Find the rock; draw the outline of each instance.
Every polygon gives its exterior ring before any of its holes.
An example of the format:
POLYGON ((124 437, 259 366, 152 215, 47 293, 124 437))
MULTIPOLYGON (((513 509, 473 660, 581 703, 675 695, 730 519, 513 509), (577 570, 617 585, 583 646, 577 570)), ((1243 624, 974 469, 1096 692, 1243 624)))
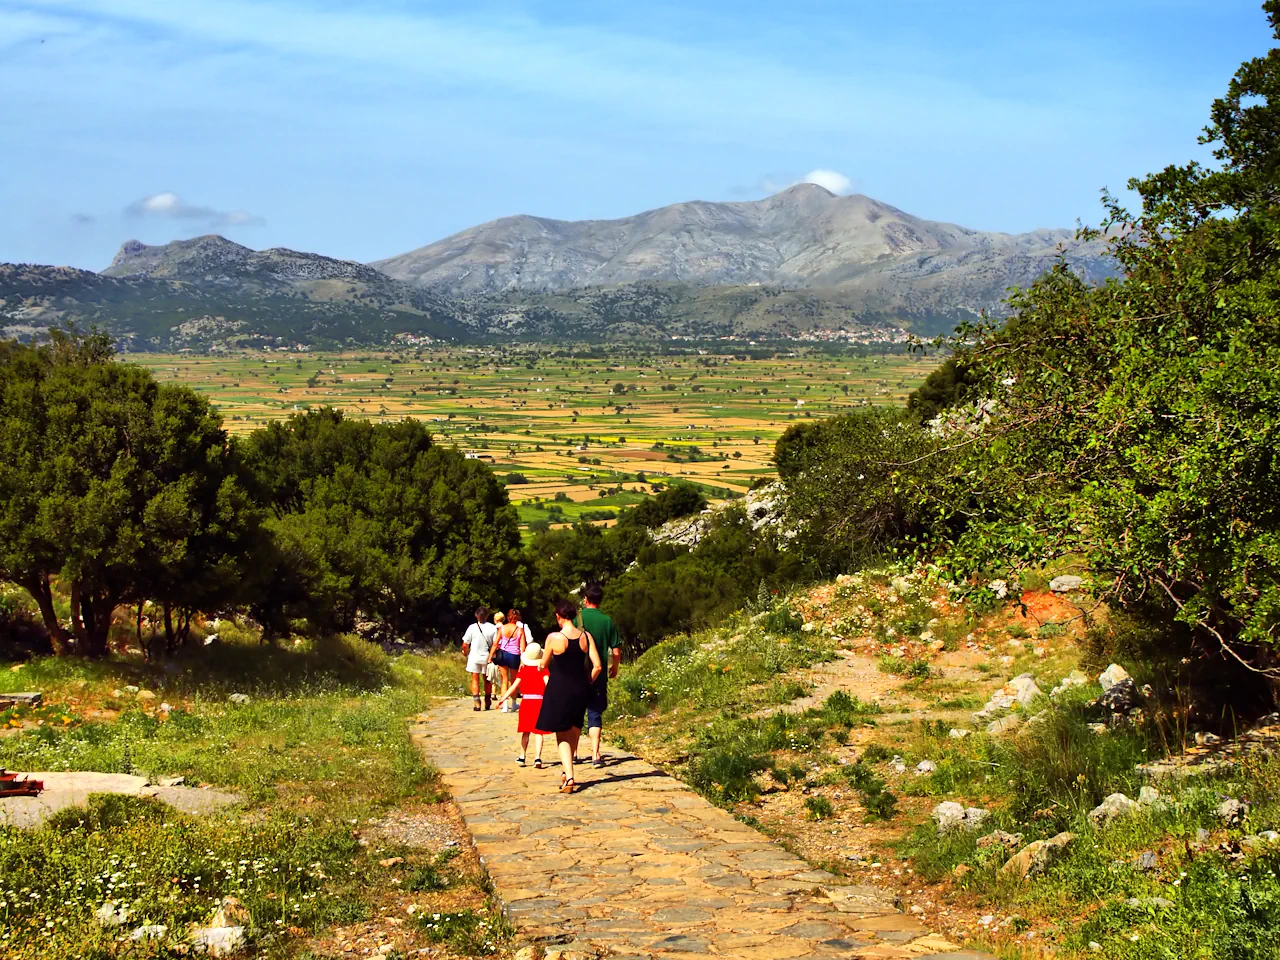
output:
POLYGON ((974 872, 973 868, 965 864, 957 864, 951 872, 954 878, 958 879, 962 879, 974 872))
POLYGON ((102 926, 111 928, 121 926, 128 922, 130 911, 114 901, 106 901, 95 911, 94 916, 102 926))
POLYGON ((932 812, 932 817, 937 823, 938 833, 946 833, 962 827, 965 817, 965 808, 959 803, 952 801, 945 801, 936 805, 932 812))
POLYGON ((1089 678, 1081 670, 1073 670, 1056 685, 1049 695, 1055 698, 1064 692, 1074 687, 1086 686, 1089 682, 1089 678))
POLYGON ((404 858, 400 857, 391 857, 379 861, 379 865, 384 868, 391 868, 400 865, 404 863, 404 858))
POLYGON ((952 739, 962 739, 970 735, 971 731, 966 729, 962 730, 962 729, 953 728, 949 730, 948 737, 952 739))
POLYGON ((1090 820, 1096 825, 1106 825, 1114 820, 1132 813, 1139 809, 1139 804, 1122 793, 1113 793, 1107 797, 1095 808, 1088 815, 1090 820))
POLYGON ((1055 593, 1069 593, 1079 590, 1083 585, 1084 581, 1081 576, 1073 575, 1061 575, 1051 580, 1049 586, 1051 591, 1055 593))
POLYGON ((1103 949, 1102 945, 1096 941, 1089 941, 1088 945, 1088 949, 1093 952, 1101 952, 1103 949))
POLYGON ((525 946, 516 951, 514 956, 514 960, 542 960, 543 954, 541 947, 535 946, 525 946))
POLYGON ((1008 596, 1009 590, 1007 581, 1000 579, 991 581, 988 585, 988 589, 992 591, 996 598, 1003 600, 1008 596))
POLYGON ((234 693, 228 696, 228 702, 236 704, 247 704, 250 700, 248 695, 241 693, 234 693))
POLYGON ((1105 691, 1117 682, 1131 678, 1125 669, 1117 664, 1112 663, 1098 676, 1098 682, 1105 691))
POLYGON ((801 629, 803 633, 813 633, 817 628, 816 623, 812 622, 806 622, 802 625, 801 629))
POLYGON ((991 833, 979 838, 976 843, 979 848, 985 848, 995 846, 1000 846, 1013 851, 1021 845, 1023 838, 1023 834, 1010 834, 999 829, 991 833))
POLYGON ((41 692, 13 692, 4 694, 5 699, 10 700, 18 704, 35 707, 41 705, 43 697, 41 692))
POLYGON ((975 722, 983 722, 997 713, 1011 708, 1016 704, 1027 706, 1042 693, 1031 674, 1026 673, 1012 679, 991 695, 990 699, 982 709, 972 715, 975 722))
POLYGON ((161 780, 159 786, 168 787, 177 787, 185 785, 185 776, 178 776, 180 777, 166 778, 161 780))
POLYGON ((1280 834, 1273 830, 1267 830, 1255 835, 1246 836, 1240 842, 1241 847, 1250 850, 1257 850, 1270 846, 1280 839, 1280 834))
POLYGON ((1006 684, 1006 688, 1013 688, 1015 699, 1024 706, 1028 706, 1037 697, 1042 694, 1031 673, 1026 673, 1014 678, 1006 684))
POLYGON ((1135 863, 1138 869, 1147 872, 1157 869, 1158 865, 1158 859, 1155 853, 1151 851, 1144 851, 1139 854, 1135 863))
POLYGON ((1087 726, 1095 735, 1102 735, 1107 733, 1109 728, 1105 723, 1092 722, 1087 724, 1087 726))
POLYGON ((960 804, 953 801, 944 801, 936 806, 931 815, 937 823, 938 833, 945 833, 960 829, 968 831, 976 831, 989 815, 989 810, 973 807, 965 808, 960 804))
POLYGON ((159 708, 162 712, 167 713, 172 712, 173 708, 171 705, 166 702, 162 702, 159 706, 159 708))
POLYGON ((1068 832, 1063 832, 1050 839, 1034 841, 1016 854, 1001 868, 1001 872, 1027 879, 1041 874, 1063 855, 1074 839, 1074 835, 1068 832))
POLYGON ((1210 732, 1197 732, 1195 735, 1195 743, 1199 746, 1214 746, 1222 743, 1222 738, 1210 732))
POLYGON ((1158 789, 1152 786, 1142 786, 1139 793, 1138 802, 1145 805, 1151 804, 1157 802, 1160 797, 1158 789))
POLYGON ((206 952, 213 957, 228 957, 245 949, 247 940, 243 926, 231 926, 227 927, 207 927, 193 929, 191 939, 192 947, 197 952, 206 952))
POLYGON ((124 690, 126 693, 135 695, 140 692, 140 688, 136 685, 129 684, 125 686, 124 690))
POLYGON ((1173 909, 1174 903, 1162 897, 1146 897, 1142 898, 1132 897, 1126 900, 1127 905, 1134 908, 1145 909, 1173 909))
POLYGON ((1127 716, 1142 706, 1144 702, 1143 698, 1134 681, 1130 678, 1124 678, 1110 685, 1093 704, 1095 708, 1104 710, 1114 715, 1127 716))
POLYGON ((937 767, 935 763, 926 759, 917 764, 915 771, 917 775, 923 775, 930 774, 936 771, 937 767))
POLYGON ((1236 799, 1231 798, 1223 801, 1218 807, 1216 811, 1219 818, 1228 826, 1240 823, 1247 813, 1247 805, 1236 799))
POLYGON ((1198 828, 1196 834, 1196 842, 1202 844, 1207 842, 1210 836, 1210 834, 1208 830, 1204 828, 1198 828))
POLYGON ((964 826, 966 830, 975 831, 985 822, 990 815, 989 811, 985 809, 973 807, 968 807, 965 811, 964 826))
POLYGON ((136 941, 155 939, 162 939, 167 934, 168 926, 161 924, 153 924, 151 925, 144 925, 134 929, 130 934, 130 939, 136 941))
POLYGON ((208 928, 229 928, 248 925, 251 919, 249 912, 237 897, 227 896, 222 899, 218 908, 214 913, 208 924, 208 928))
POLYGON ((1023 721, 1019 717, 1013 716, 1006 716, 993 721, 986 726, 987 733, 993 735, 997 736, 1016 731, 1022 725, 1023 721))
POLYGON ((140 701, 154 701, 156 698, 156 694, 148 689, 140 689, 136 694, 136 699, 140 701))

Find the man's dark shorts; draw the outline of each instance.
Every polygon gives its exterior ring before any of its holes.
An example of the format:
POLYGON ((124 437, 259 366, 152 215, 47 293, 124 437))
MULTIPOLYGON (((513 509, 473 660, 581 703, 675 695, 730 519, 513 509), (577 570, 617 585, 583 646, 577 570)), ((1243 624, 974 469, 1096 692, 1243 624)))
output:
POLYGON ((587 709, 587 728, 602 728, 602 718, 608 704, 607 693, 607 675, 603 672, 599 679, 592 684, 587 709))

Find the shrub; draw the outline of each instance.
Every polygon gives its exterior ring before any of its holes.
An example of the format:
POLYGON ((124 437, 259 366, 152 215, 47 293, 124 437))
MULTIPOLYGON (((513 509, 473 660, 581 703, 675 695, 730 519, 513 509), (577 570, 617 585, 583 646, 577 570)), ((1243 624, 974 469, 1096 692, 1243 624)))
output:
POLYGON ((807 819, 817 821, 831 818, 835 813, 834 805, 825 797, 815 795, 805 798, 804 805, 807 819))

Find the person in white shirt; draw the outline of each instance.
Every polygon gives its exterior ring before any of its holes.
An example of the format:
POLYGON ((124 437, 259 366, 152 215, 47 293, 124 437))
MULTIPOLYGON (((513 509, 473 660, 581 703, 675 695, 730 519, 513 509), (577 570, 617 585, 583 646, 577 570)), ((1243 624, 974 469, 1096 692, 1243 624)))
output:
POLYGON ((462 639, 462 649, 467 658, 466 670, 470 675, 470 686, 476 712, 481 710, 480 686, 483 679, 484 693, 484 710, 491 709, 492 684, 486 673, 486 668, 490 655, 490 650, 496 636, 496 628, 490 621, 490 613, 487 607, 482 605, 475 610, 476 622, 468 627, 462 639))

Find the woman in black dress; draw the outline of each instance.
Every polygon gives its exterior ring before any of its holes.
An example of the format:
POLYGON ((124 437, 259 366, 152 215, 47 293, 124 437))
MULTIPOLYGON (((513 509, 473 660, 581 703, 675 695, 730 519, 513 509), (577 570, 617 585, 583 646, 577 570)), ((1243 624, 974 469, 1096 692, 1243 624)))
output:
POLYGON ((537 724, 539 730, 556 733, 557 747, 564 770, 560 792, 571 793, 576 789, 573 762, 591 692, 591 686, 603 669, 596 646, 589 633, 573 624, 578 608, 568 600, 556 604, 556 618, 559 629, 546 637, 541 667, 550 671, 537 724))

